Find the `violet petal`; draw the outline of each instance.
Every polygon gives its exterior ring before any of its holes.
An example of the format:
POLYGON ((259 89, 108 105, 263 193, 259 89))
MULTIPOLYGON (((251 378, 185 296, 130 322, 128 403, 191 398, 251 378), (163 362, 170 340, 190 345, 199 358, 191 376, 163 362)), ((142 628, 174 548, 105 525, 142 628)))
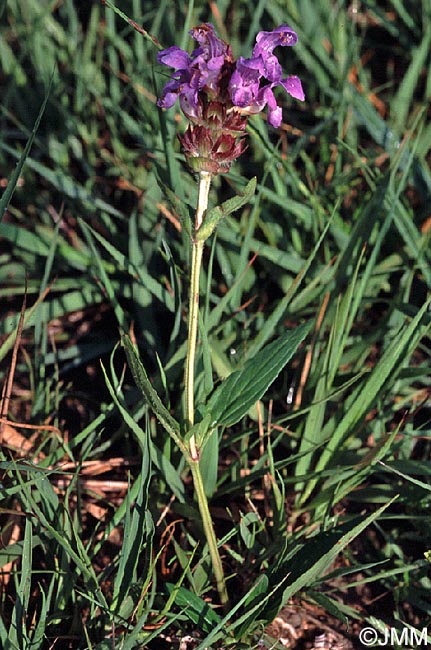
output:
POLYGON ((296 44, 297 40, 297 34, 287 25, 282 25, 271 31, 263 31, 259 32, 256 38, 256 44, 253 52, 253 56, 261 55, 265 57, 266 54, 272 54, 274 48, 278 46, 292 46, 296 44))
POLYGON ((280 80, 279 84, 283 86, 288 93, 293 97, 301 101, 304 101, 305 97, 304 93, 300 79, 297 76, 293 75, 285 79, 280 80))
POLYGON ((191 60, 189 54, 177 46, 173 46, 165 50, 161 51, 157 54, 157 62, 176 69, 181 70, 186 69, 190 64, 191 60))

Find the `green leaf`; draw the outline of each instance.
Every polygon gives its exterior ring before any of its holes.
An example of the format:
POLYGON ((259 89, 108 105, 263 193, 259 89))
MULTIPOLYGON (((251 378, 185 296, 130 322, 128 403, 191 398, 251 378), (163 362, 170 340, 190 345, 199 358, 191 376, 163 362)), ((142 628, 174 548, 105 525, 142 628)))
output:
POLYGON ((204 486, 206 496, 210 498, 214 494, 217 484, 219 456, 219 437, 217 431, 213 431, 211 435, 205 440, 205 444, 201 450, 200 463, 204 486))
POLYGON ((29 640, 27 634, 25 623, 30 596, 31 584, 32 552, 32 523, 28 517, 25 523, 25 530, 22 557, 21 566, 21 577, 17 592, 17 597, 14 609, 12 615, 12 621, 8 639, 11 648, 22 647, 27 644, 29 640))
POLYGON ((122 329, 127 329, 126 321, 127 319, 125 312, 118 299, 118 295, 113 285, 110 277, 105 267, 101 256, 95 245, 92 232, 90 228, 82 219, 77 219, 82 228, 89 247, 93 255, 93 258, 97 266, 101 282, 112 305, 119 324, 122 329))
POLYGON ((150 448, 151 459, 164 478, 167 484, 180 503, 184 503, 186 500, 185 487, 180 475, 180 470, 175 468, 167 456, 151 441, 150 448))
MULTIPOLYGON (((281 320, 285 315, 289 306, 304 280, 322 244, 331 225, 336 212, 335 208, 312 251, 301 267, 285 295, 278 303, 263 325, 255 339, 250 345, 247 353, 249 357, 257 353, 274 333, 281 320)), ((261 253, 261 248, 260 243, 256 242, 256 247, 261 253)), ((217 306, 211 315, 216 312, 217 306)), ((320 277, 324 274, 322 270, 320 277)))
POLYGON ((431 491, 431 487, 429 484, 414 478, 398 470, 390 464, 387 464, 380 460, 378 462, 386 471, 391 472, 403 478, 407 481, 412 483, 417 486, 427 491, 431 491))
POLYGON ((230 608, 228 612, 218 624, 199 645, 195 650, 207 650, 212 642, 213 643, 222 638, 225 641, 234 630, 239 630, 235 636, 238 638, 244 630, 249 629, 248 621, 255 620, 255 614, 260 612, 262 608, 262 603, 266 601, 272 594, 271 592, 265 596, 264 594, 268 583, 265 575, 261 574, 256 581, 242 598, 230 608), (256 594, 260 594, 261 598, 254 604, 256 594), (245 609, 245 613, 236 617, 237 612, 241 613, 245 609))
POLYGON ((115 578, 113 598, 110 610, 116 611, 121 607, 137 578, 136 573, 138 562, 143 549, 146 549, 146 557, 150 558, 152 554, 152 539, 154 531, 153 523, 148 508, 148 493, 151 470, 148 434, 146 444, 147 450, 142 456, 142 468, 138 479, 139 485, 139 492, 133 510, 128 490, 126 497, 127 506, 124 527, 124 540, 121 548, 119 565, 117 574, 115 578))
MULTIPOLYGON (((43 302, 48 292, 44 292, 39 296, 35 302, 30 308, 26 309, 23 317, 23 321, 22 325, 23 329, 30 325, 34 324, 34 317, 40 304, 43 302)), ((18 323, 12 331, 8 332, 6 337, 0 346, 0 361, 4 360, 3 359, 13 346, 16 338, 18 334, 19 327, 18 323)))
POLYGON ((41 257, 45 257, 48 255, 49 245, 47 241, 40 234, 40 233, 28 231, 21 227, 14 224, 5 223, 0 225, 0 237, 8 240, 13 246, 41 257))
MULTIPOLYGON (((82 201, 88 210, 101 210, 108 214, 119 218, 123 218, 122 214, 115 208, 107 202, 99 198, 93 196, 81 185, 58 169, 54 171, 47 166, 34 159, 27 156, 26 165, 41 176, 60 192, 72 199, 82 201)), ((4 143, 0 143, 0 148, 19 160, 18 166, 23 158, 23 154, 4 143)), ((26 147, 25 153, 28 154, 26 147)))
POLYGON ((309 593, 315 602, 323 608, 325 609, 325 611, 342 621, 348 629, 349 621, 347 617, 341 610, 339 605, 335 599, 333 599, 322 593, 313 591, 309 593))
POLYGON ((188 236, 192 237, 193 209, 184 201, 160 179, 158 179, 158 182, 165 196, 166 196, 174 211, 178 216, 180 221, 188 236))
POLYGON ((245 613, 241 624, 236 628, 235 633, 236 637, 240 638, 248 632, 253 627, 253 623, 260 618, 260 614, 263 605, 267 602, 270 597, 270 593, 268 592, 269 582, 267 575, 263 573, 261 573, 247 594, 242 608, 245 613))
MULTIPOLYGON (((21 496, 24 500, 24 505, 38 520, 41 527, 55 540, 71 561, 73 561, 78 571, 82 576, 87 594, 91 596, 96 601, 98 606, 105 610, 108 608, 103 593, 100 589, 96 575, 90 558, 85 550, 83 542, 75 529, 71 526, 71 532, 73 536, 73 540, 68 538, 65 530, 59 531, 57 520, 53 526, 44 511, 35 500, 30 485, 25 483, 21 476, 21 472, 17 471, 16 476, 19 482, 21 489, 21 496)), ((40 472, 36 469, 29 466, 26 470, 34 479, 35 489, 35 493, 39 494, 43 494, 41 487, 41 481, 45 480, 45 476, 40 476, 40 472)))
POLYGON ((207 603, 198 596, 187 589, 183 587, 177 587, 169 582, 166 586, 169 592, 172 593, 176 590, 175 597, 175 602, 179 607, 184 608, 184 612, 191 621, 201 630, 206 633, 210 632, 214 627, 220 623, 221 619, 210 607, 207 603))
POLYGON ((171 415, 162 403, 160 398, 150 381, 143 365, 140 359, 139 354, 128 335, 124 334, 121 337, 121 343, 124 348, 129 366, 136 384, 141 391, 159 421, 181 450, 186 449, 180 437, 180 428, 179 424, 171 415))
POLYGON ((288 574, 288 585, 283 583, 274 598, 270 602, 264 613, 265 620, 272 620, 279 610, 285 604, 299 591, 315 583, 331 566, 340 552, 345 548, 389 507, 397 497, 396 496, 366 518, 358 517, 329 531, 324 531, 308 538, 295 555, 285 560, 269 575, 270 585, 282 583, 288 574))
POLYGON ((240 524, 240 534, 243 541, 247 549, 250 550, 252 549, 256 541, 256 533, 259 527, 261 527, 261 521, 259 515, 255 512, 249 512, 241 517, 240 524))
POLYGON ((430 298, 418 312, 410 324, 401 329, 397 336, 393 339, 372 371, 364 382, 354 391, 346 404, 346 414, 338 425, 322 454, 317 465, 317 470, 323 469, 349 433, 352 433, 357 425, 374 403, 377 395, 381 394, 382 389, 386 382, 393 382, 403 366, 409 358, 412 351, 422 337, 426 335, 430 327, 430 323, 424 323, 427 319, 427 312, 431 303, 430 298))
POLYGON ((412 60, 399 85, 395 96, 391 105, 391 112, 393 111, 394 118, 397 128, 401 133, 408 120, 408 116, 411 108, 411 104, 414 100, 415 92, 418 86, 420 76, 423 72, 424 67, 426 64, 426 60, 429 55, 431 40, 431 31, 429 23, 424 31, 423 38, 419 46, 412 49, 411 56, 412 60))
POLYGON ((307 323, 287 332, 279 338, 266 346, 251 359, 247 360, 242 369, 234 372, 214 391, 207 404, 207 412, 212 413, 212 426, 218 424, 230 426, 238 422, 263 395, 292 357, 298 346, 307 334, 311 325, 307 323))
POLYGON ((163 475, 168 485, 180 502, 185 502, 184 486, 177 472, 170 461, 151 440, 148 441, 147 433, 143 430, 134 416, 130 414, 129 410, 114 388, 110 381, 106 371, 102 363, 102 370, 104 374, 106 385, 115 405, 117 406, 125 422, 136 437, 141 447, 143 453, 145 455, 148 443, 151 460, 163 475))
MULTIPOLYGON (((169 294, 145 269, 143 265, 139 266, 134 266, 125 255, 99 233, 87 224, 81 218, 78 221, 86 234, 90 233, 105 249, 112 257, 115 263, 115 268, 125 270, 134 280, 138 279, 141 289, 149 292, 163 304, 166 306, 169 311, 173 311, 174 307, 173 300, 169 294)), ((103 266, 103 262, 94 248, 93 250, 94 259, 97 261, 100 268, 100 272, 107 276, 103 266)), ((114 304, 115 293, 110 291, 111 284, 106 279, 105 283, 108 294, 114 304)))

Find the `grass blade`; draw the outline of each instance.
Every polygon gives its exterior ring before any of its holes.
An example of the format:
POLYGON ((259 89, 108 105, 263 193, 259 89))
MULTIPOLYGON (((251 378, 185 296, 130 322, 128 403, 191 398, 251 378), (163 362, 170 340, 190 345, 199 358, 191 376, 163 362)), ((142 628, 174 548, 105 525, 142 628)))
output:
POLYGON ((8 184, 0 200, 0 223, 3 218, 12 197, 22 171, 24 165, 29 154, 47 104, 50 94, 53 76, 50 81, 45 96, 34 125, 30 136, 28 139, 24 149, 20 155, 16 166, 8 182, 8 184))

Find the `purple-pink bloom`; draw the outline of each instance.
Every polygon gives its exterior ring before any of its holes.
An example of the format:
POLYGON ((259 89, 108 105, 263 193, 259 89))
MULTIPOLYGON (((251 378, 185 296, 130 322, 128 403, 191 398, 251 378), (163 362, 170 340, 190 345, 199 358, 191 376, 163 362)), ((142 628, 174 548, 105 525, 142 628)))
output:
POLYGON ((283 46, 294 46, 297 42, 297 34, 287 25, 284 24, 269 32, 265 31, 259 32, 256 38, 256 44, 253 50, 253 56, 258 56, 259 54, 266 55, 266 53, 271 54, 275 48, 280 45, 283 46))
POLYGON ((205 23, 194 28, 189 32, 199 46, 190 54, 175 45, 160 52, 157 57, 158 62, 174 69, 170 79, 164 87, 157 103, 160 108, 171 108, 178 98, 182 110, 190 122, 185 134, 180 139, 190 167, 195 171, 206 171, 213 174, 228 170, 229 166, 245 149, 244 138, 248 116, 260 112, 267 106, 269 124, 275 127, 281 126, 282 110, 277 104, 273 89, 278 86, 282 87, 292 96, 302 101, 304 97, 301 81, 295 76, 283 77, 282 67, 273 50, 279 46, 293 46, 297 41, 297 34, 285 24, 271 31, 259 32, 250 58, 239 57, 237 61, 233 59, 230 45, 217 36, 213 26, 205 23))
POLYGON ((204 24, 194 28, 190 32, 191 36, 201 45, 192 54, 193 64, 198 66, 201 76, 202 87, 205 87, 213 92, 217 92, 217 84, 222 68, 226 61, 232 61, 231 49, 229 45, 215 34, 214 27, 210 24, 204 24))
POLYGON ((261 63, 260 58, 251 59, 247 59, 240 57, 236 63, 236 67, 231 77, 229 84, 229 88, 233 104, 241 108, 247 107, 254 101, 259 90, 260 80, 263 74, 263 69, 261 63))
POLYGON ((297 41, 297 35, 288 25, 283 25, 270 32, 259 32, 256 39, 256 44, 250 59, 239 58, 235 70, 230 79, 229 87, 233 104, 240 108, 242 112, 253 114, 262 111, 264 107, 268 105, 268 121, 272 126, 277 127, 281 124, 282 116, 282 109, 278 106, 272 89, 280 84, 291 96, 302 101, 305 99, 301 82, 297 76, 282 78, 282 67, 273 52, 276 46, 293 46, 297 41))
POLYGON ((157 61, 174 69, 171 80, 166 84, 156 105, 162 108, 170 108, 179 97, 181 107, 186 116, 193 121, 198 119, 202 113, 199 101, 199 92, 205 89, 208 94, 217 94, 219 81, 224 63, 232 61, 231 50, 230 46, 216 35, 214 28, 211 24, 203 24, 190 30, 191 36, 200 44, 190 55, 179 47, 173 46, 158 53, 157 61))

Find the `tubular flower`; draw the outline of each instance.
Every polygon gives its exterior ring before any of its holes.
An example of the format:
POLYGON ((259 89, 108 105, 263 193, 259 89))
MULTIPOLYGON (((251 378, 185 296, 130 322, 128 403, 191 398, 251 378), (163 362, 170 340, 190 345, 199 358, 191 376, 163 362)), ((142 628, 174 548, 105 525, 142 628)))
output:
POLYGON ((268 104, 268 122, 275 127, 280 126, 282 118, 282 109, 278 106, 272 89, 280 84, 292 97, 304 101, 304 94, 300 79, 296 76, 290 76, 283 79, 282 67, 273 52, 276 46, 294 46, 297 41, 297 34, 285 24, 270 32, 259 32, 251 59, 240 57, 230 80, 229 87, 233 104, 246 113, 253 114, 261 111, 268 104))
POLYGON ((209 99, 219 98, 222 69, 229 66, 233 61, 230 46, 217 36, 212 25, 208 24, 203 24, 190 30, 191 35, 200 45, 190 55, 179 47, 173 46, 158 53, 156 61, 175 69, 171 79, 165 86, 157 103, 160 108, 170 108, 175 102, 178 96, 182 110, 190 121, 200 123, 202 116, 202 101, 206 95, 209 99))
POLYGON ((277 128, 282 122, 282 109, 278 106, 273 90, 275 86, 282 86, 292 97, 304 101, 304 95, 300 79, 294 75, 283 78, 282 66, 272 51, 278 46, 293 46, 297 41, 297 35, 289 26, 283 25, 269 32, 263 31, 258 34, 251 58, 240 57, 235 61, 229 44, 219 38, 211 24, 203 24, 192 29, 189 34, 200 44, 190 55, 179 47, 174 46, 160 52, 157 57, 158 62, 175 69, 171 78, 165 86, 157 103, 160 108, 171 108, 178 97, 181 109, 190 123, 185 134, 180 139, 190 166, 196 171, 207 171, 211 173, 226 172, 232 162, 246 148, 241 139, 245 134, 248 115, 258 113, 268 106, 268 123, 277 128))

